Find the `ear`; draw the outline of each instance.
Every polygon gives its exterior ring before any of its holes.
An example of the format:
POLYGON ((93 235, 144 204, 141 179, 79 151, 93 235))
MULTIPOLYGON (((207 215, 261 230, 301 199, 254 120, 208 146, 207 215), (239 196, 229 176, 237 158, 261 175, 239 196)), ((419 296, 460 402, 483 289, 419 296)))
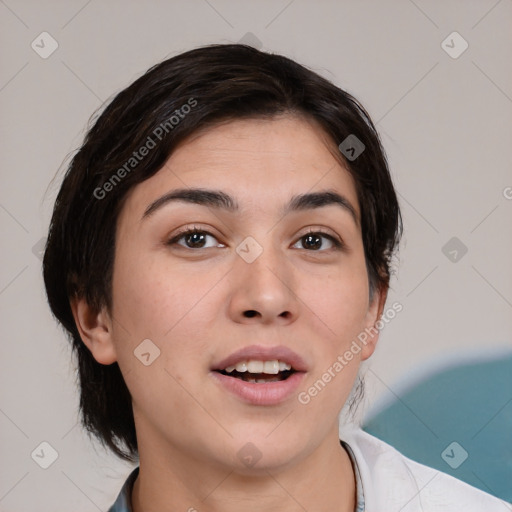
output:
POLYGON ((361 355, 361 360, 366 360, 374 353, 379 337, 379 330, 376 326, 376 323, 380 320, 386 301, 388 290, 388 286, 383 286, 374 291, 365 319, 365 329, 364 333, 361 333, 361 345, 362 350, 361 355))
POLYGON ((92 354, 95 360, 100 364, 109 365, 117 361, 117 356, 113 340, 112 322, 106 308, 102 308, 99 312, 88 304, 84 298, 73 298, 70 302, 71 307, 76 326, 82 340, 92 354))

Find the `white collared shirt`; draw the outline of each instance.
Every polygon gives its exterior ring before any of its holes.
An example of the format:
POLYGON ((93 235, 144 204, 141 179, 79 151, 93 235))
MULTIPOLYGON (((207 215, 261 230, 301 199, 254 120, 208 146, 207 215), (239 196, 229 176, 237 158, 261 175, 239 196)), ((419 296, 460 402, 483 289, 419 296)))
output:
POLYGON ((449 475, 411 460, 399 453, 395 448, 358 428, 341 433, 341 439, 349 445, 356 461, 361 480, 365 512, 512 512, 512 505, 471 486, 449 475))

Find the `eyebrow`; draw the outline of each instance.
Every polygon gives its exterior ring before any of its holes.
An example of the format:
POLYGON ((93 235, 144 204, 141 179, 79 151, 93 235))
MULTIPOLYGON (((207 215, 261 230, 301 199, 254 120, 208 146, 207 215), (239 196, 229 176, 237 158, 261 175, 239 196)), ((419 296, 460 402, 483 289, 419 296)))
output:
MULTIPOLYGON (((165 205, 177 201, 195 204, 224 210, 233 213, 240 211, 240 207, 236 199, 222 191, 198 188, 184 188, 174 190, 162 196, 151 203, 146 209, 141 220, 148 218, 165 205)), ((283 216, 291 212, 301 211, 320 208, 332 205, 338 205, 350 214, 356 224, 359 225, 359 220, 355 209, 348 199, 337 192, 333 190, 324 190, 322 191, 300 194, 293 196, 283 208, 280 214, 283 216)))

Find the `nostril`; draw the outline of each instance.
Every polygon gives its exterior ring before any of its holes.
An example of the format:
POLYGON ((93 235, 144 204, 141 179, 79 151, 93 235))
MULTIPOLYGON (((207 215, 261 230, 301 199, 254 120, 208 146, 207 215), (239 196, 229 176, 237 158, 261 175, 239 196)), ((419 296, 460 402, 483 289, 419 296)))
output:
POLYGON ((258 313, 254 310, 247 310, 249 311, 245 311, 244 314, 245 316, 251 318, 257 315, 258 313))

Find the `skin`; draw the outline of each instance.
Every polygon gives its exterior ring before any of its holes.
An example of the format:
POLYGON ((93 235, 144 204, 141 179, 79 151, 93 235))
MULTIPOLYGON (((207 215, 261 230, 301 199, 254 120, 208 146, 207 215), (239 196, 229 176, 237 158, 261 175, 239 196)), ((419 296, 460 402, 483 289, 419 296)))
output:
POLYGON ((359 218, 360 212, 353 178, 335 155, 338 150, 314 122, 287 115, 268 120, 236 120, 197 132, 177 148, 160 171, 131 190, 118 219, 113 281, 113 310, 96 312, 83 300, 73 300, 72 307, 82 339, 100 364, 118 363, 132 396, 140 459, 140 472, 132 494, 134 512, 190 510, 205 511, 304 511, 353 511, 355 506, 355 481, 350 459, 338 440, 338 415, 352 388, 361 362, 372 355, 379 335, 371 337, 359 353, 306 406, 297 400, 297 394, 276 406, 249 405, 220 387, 209 374, 212 365, 242 347, 254 344, 287 346, 303 357, 309 369, 298 391, 308 390, 347 349, 360 332, 376 323, 385 303, 385 291, 375 292, 371 301, 360 226, 346 209, 333 205, 280 215, 279 211, 292 195, 330 189, 348 198, 359 218), (194 187, 220 190, 234 197, 242 208, 238 214, 186 202, 169 203, 141 221, 147 206, 172 189, 194 187), (165 244, 184 226, 209 231, 204 248, 195 248, 187 236, 173 245, 165 244), (150 366, 143 365, 133 354, 138 345, 148 337, 162 351, 150 366), (234 250, 249 235, 263 247, 262 254, 249 265, 234 250), (303 239, 309 228, 341 238, 345 245, 339 250, 322 234, 320 249, 311 248, 303 239), (249 441, 261 451, 261 460, 249 468, 236 454, 249 441), (250 310, 258 312, 252 316, 243 313, 250 310))

